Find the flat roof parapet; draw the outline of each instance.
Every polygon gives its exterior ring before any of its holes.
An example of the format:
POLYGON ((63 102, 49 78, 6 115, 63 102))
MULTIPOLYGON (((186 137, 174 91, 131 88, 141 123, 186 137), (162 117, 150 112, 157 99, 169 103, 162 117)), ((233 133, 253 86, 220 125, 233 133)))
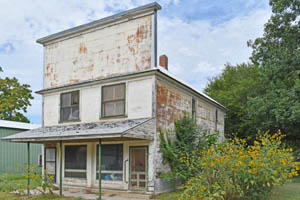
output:
POLYGON ((101 29, 110 26, 128 21, 132 19, 137 18, 155 13, 156 11, 161 9, 161 6, 156 2, 154 2, 149 4, 132 9, 107 17, 98 20, 72 28, 53 34, 39 39, 35 42, 45 45, 49 44, 69 38, 77 36, 82 34, 88 32, 101 29))

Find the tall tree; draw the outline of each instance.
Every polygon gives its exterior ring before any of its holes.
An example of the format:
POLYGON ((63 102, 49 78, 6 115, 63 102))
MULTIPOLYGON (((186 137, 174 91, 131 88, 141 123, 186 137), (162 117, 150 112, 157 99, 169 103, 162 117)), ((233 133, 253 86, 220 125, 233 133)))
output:
POLYGON ((225 131, 226 137, 230 137, 237 136, 243 138, 250 136, 255 136, 258 130, 254 128, 253 121, 248 114, 249 99, 257 96, 264 93, 265 89, 264 85, 261 82, 261 76, 260 69, 257 65, 247 64, 241 64, 234 66, 227 64, 225 68, 221 74, 211 79, 208 84, 204 91, 207 94, 218 101, 222 104, 228 109, 226 113, 225 124, 225 131))
MULTIPOLYGON (((22 122, 31 122, 22 114, 27 112, 27 106, 31 106, 30 99, 33 99, 32 92, 32 90, 28 89, 31 87, 27 84, 20 84, 18 80, 14 77, 12 78, 7 78, 9 77, 1 78, 0 76, 0 119, 5 120, 17 121, 22 122)), ((2 68, 0 66, 0 72, 3 72, 2 68)))
POLYGON ((270 5, 272 8, 272 16, 265 25, 264 33, 263 37, 257 38, 254 42, 250 41, 249 44, 253 50, 251 60, 253 63, 260 66, 262 70, 263 84, 268 86, 265 94, 257 96, 250 101, 249 114, 255 121, 256 126, 261 130, 274 129, 280 128, 291 137, 296 137, 300 138, 300 133, 299 129, 300 125, 300 43, 300 0, 270 0, 270 5))

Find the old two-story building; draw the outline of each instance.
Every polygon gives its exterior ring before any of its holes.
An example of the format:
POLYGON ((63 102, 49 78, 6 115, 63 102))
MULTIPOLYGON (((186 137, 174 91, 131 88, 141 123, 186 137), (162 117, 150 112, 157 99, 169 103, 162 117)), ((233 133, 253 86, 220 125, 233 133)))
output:
POLYGON ((39 143, 44 145, 43 162, 48 174, 54 175, 56 183, 65 186, 77 186, 89 188, 98 188, 100 178, 102 187, 130 191, 137 190, 152 193, 161 193, 169 190, 172 186, 159 177, 159 173, 167 168, 162 162, 162 156, 159 149, 159 130, 172 129, 174 120, 180 119, 185 111, 194 117, 197 123, 205 125, 209 129, 219 131, 221 138, 224 138, 224 120, 225 108, 216 101, 177 78, 168 71, 167 56, 161 56, 158 65, 157 44, 157 11, 162 8, 157 2, 146 5, 76 27, 42 38, 36 41, 44 46, 44 60, 43 89, 37 92, 42 95, 43 101, 42 110, 43 122, 42 127, 7 137, 6 140, 18 142, 39 143))

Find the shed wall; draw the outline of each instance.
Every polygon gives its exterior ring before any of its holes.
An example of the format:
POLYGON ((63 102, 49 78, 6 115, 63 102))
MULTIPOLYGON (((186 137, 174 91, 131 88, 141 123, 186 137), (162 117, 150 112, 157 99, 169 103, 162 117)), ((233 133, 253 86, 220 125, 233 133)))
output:
MULTIPOLYGON (((7 142, 0 140, 0 174, 5 173, 23 173, 27 163, 27 144, 25 143, 21 143, 7 142)), ((31 144, 30 146, 30 150, 31 164, 34 165, 38 165, 38 160, 41 153, 42 145, 38 144, 31 144)), ((7 128, 0 127, 0 138, 18 133, 26 130, 7 128)))

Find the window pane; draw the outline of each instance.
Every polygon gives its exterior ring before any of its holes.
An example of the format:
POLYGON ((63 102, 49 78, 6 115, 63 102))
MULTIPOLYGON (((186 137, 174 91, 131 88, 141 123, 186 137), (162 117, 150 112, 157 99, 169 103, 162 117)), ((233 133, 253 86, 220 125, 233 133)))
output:
POLYGON ((62 107, 66 106, 70 106, 71 104, 71 93, 65 93, 67 94, 63 94, 61 95, 61 99, 62 103, 61 101, 61 106, 64 106, 62 107))
POLYGON ((120 102, 115 102, 115 115, 123 115, 125 110, 124 105, 124 101, 118 101, 120 102))
POLYGON ((65 121, 69 120, 71 113, 71 107, 66 107, 68 108, 62 108, 62 120, 65 121))
MULTIPOLYGON (((101 166, 103 171, 102 178, 104 180, 122 180, 123 174, 123 144, 115 144, 111 145, 102 145, 101 154, 101 166), (104 172, 106 171, 114 171, 112 172, 104 172)), ((98 172, 99 158, 99 145, 97 145, 97 156, 96 160, 97 164, 97 170, 98 172)))
POLYGON ((79 91, 75 91, 77 92, 72 92, 72 105, 76 105, 79 104, 79 91))
POLYGON ((146 170, 146 150, 144 149, 132 149, 131 152, 131 171, 134 172, 145 172, 146 170))
POLYGON ((47 174, 51 174, 51 175, 55 174, 55 162, 46 162, 46 166, 47 174))
POLYGON ((125 99, 125 85, 123 84, 114 86, 115 88, 115 94, 114 99, 116 100, 121 99, 125 99))
POLYGON ((75 120, 79 119, 79 107, 72 107, 72 112, 68 120, 75 120))
POLYGON ((76 178, 86 178, 86 172, 65 172, 65 177, 76 178))
POLYGON ((113 86, 104 86, 106 87, 102 87, 103 93, 103 95, 102 100, 105 101, 113 100, 113 86))
POLYGON ((45 155, 46 153, 45 161, 55 161, 55 158, 56 154, 55 156, 56 149, 54 148, 45 148, 45 155))
POLYGON ((114 113, 115 107, 115 103, 113 102, 109 103, 105 103, 104 106, 104 116, 111 116, 115 115, 115 111, 114 113))
POLYGON ((86 169, 86 154, 87 154, 86 150, 86 146, 66 146, 65 149, 65 169, 86 169))
POLYGON ((192 99, 192 110, 195 111, 195 110, 196 104, 195 106, 196 102, 195 104, 195 99, 192 99))

